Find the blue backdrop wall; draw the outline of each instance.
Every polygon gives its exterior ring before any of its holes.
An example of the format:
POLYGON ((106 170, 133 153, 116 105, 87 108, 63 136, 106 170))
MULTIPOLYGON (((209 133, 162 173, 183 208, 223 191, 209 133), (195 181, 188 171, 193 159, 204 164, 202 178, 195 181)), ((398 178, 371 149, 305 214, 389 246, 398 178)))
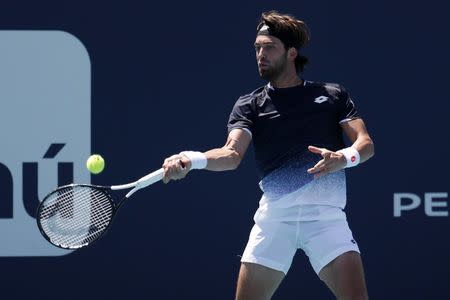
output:
MULTIPOLYGON (((262 11, 274 9, 297 16, 308 24, 312 34, 311 44, 304 51, 311 61, 303 75, 305 79, 340 83, 346 86, 355 101, 375 142, 376 154, 372 160, 348 172, 348 218, 363 255, 369 292, 372 299, 445 299, 450 278, 448 197, 449 139, 448 130, 449 97, 447 88, 450 46, 450 5, 442 1, 251 1, 156 1, 81 2, 19 1, 3 4, 0 13, 0 31, 30 31, 37 33, 56 30, 67 32, 82 44, 89 57, 88 73, 90 106, 90 152, 102 154, 107 162, 106 171, 89 179, 94 183, 107 185, 127 182, 161 166, 163 158, 186 149, 205 150, 224 145, 228 115, 237 97, 263 84, 257 73, 253 45, 256 24, 262 11)), ((260 195, 253 154, 251 149, 237 171, 216 173, 195 170, 184 180, 165 185, 160 183, 138 193, 120 212, 107 236, 91 247, 69 254, 33 255, 34 244, 24 244, 30 252, 25 255, 11 255, 14 236, 28 237, 35 232, 7 225, 20 217, 28 200, 12 196, 9 178, 13 178, 14 191, 22 189, 27 173, 21 177, 14 172, 14 161, 6 160, 5 155, 16 151, 17 145, 4 140, 1 144, 0 208, 1 212, 0 261, 1 295, 8 299, 23 299, 38 295, 38 299, 77 298, 81 295, 88 299, 233 299, 240 255, 246 243, 260 195)), ((289 273, 273 299, 333 299, 332 295, 314 273, 303 253, 299 252, 289 273)), ((13 98, 0 97, 3 114, 18 116, 31 109, 26 105, 16 109, 13 98)), ((32 139, 40 122, 52 122, 51 117, 37 117, 20 125, 29 128, 22 140, 32 139)), ((67 148, 76 146, 71 134, 49 138, 50 143, 65 143, 67 148)), ((82 163, 75 163, 75 180, 88 176, 82 163)), ((3 120, 0 131, 14 136, 15 127, 3 120)), ((7 82, 17 81, 17 90, 26 90, 19 76, 7 82)), ((16 160, 18 166, 33 160, 33 156, 16 160)), ((35 150, 37 159, 41 159, 46 147, 35 150)), ((43 181, 50 175, 41 170, 37 179, 43 181)), ((49 190, 39 184, 41 197, 49 190)), ((37 39, 29 47, 39 47, 41 40, 37 39)), ((40 70, 45 73, 45 63, 40 70)))

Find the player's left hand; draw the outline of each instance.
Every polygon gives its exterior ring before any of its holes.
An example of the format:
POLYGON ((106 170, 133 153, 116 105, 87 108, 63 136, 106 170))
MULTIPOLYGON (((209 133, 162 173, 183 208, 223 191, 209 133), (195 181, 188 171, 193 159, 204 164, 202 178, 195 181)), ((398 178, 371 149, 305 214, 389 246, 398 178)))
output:
POLYGON ((313 153, 321 155, 323 159, 318 162, 315 166, 306 171, 310 174, 314 174, 314 178, 316 179, 330 173, 343 169, 346 165, 346 160, 345 156, 341 153, 331 151, 325 148, 321 148, 313 146, 308 146, 308 150, 313 153))

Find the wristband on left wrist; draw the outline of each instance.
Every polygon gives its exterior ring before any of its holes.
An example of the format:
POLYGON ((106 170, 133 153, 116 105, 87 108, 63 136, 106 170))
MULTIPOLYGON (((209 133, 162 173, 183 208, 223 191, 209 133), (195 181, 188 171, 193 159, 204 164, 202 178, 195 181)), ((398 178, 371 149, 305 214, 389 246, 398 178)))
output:
POLYGON ((352 147, 348 147, 337 151, 338 153, 342 153, 344 156, 346 160, 346 163, 345 168, 348 168, 353 167, 359 164, 360 162, 360 155, 356 148, 352 147))

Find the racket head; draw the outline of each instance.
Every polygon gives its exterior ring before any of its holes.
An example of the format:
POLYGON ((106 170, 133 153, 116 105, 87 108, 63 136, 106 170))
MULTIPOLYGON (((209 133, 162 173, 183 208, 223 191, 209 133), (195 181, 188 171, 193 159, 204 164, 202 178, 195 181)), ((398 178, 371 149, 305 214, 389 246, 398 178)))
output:
POLYGON ((117 209, 106 187, 97 186, 85 184, 70 184, 56 189, 45 197, 38 207, 36 219, 40 232, 51 244, 64 249, 77 249, 88 246, 100 238, 110 226, 113 217, 117 209))

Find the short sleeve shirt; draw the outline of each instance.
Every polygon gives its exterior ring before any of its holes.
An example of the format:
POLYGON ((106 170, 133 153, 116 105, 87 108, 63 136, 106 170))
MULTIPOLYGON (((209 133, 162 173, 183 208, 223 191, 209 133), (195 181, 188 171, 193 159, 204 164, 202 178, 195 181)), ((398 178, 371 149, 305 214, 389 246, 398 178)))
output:
MULTIPOLYGON (((313 176, 307 173, 307 169, 312 167, 321 158, 307 149, 309 145, 326 148, 335 151, 345 147, 343 139, 341 124, 359 117, 354 103, 343 86, 338 84, 303 81, 302 85, 286 88, 274 88, 269 84, 260 88, 249 94, 240 97, 235 104, 229 118, 228 131, 239 128, 251 131, 257 167, 262 180, 260 184, 267 197, 272 198, 277 198, 297 190, 311 183, 318 184, 322 180, 316 180, 312 183, 313 176)), ((345 190, 345 175, 343 170, 323 177, 335 180, 343 181, 345 190)), ((321 199, 320 203, 330 204, 330 199, 321 199)), ((321 187, 325 187, 322 181, 321 187)), ((313 203, 319 202, 314 199, 313 203)))

